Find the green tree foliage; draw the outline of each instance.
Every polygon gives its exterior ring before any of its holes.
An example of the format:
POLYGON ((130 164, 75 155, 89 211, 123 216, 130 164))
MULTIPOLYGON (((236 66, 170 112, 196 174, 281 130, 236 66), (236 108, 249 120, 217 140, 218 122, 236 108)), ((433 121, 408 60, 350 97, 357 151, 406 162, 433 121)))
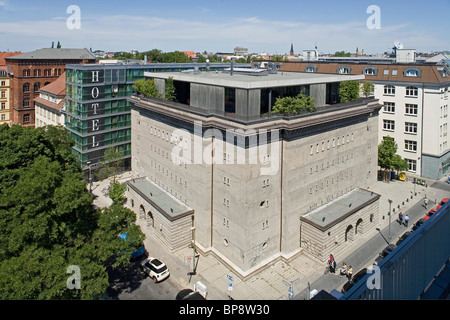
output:
POLYGON ((340 85, 339 93, 340 97, 340 101, 343 103, 355 101, 359 99, 360 97, 359 93, 360 91, 359 83, 356 81, 345 81, 347 82, 342 82, 340 85))
POLYGON ((113 201, 114 204, 123 204, 126 199, 125 195, 126 187, 126 186, 119 183, 120 182, 114 182, 109 192, 109 196, 113 201))
POLYGON ((300 94, 295 97, 291 97, 277 98, 276 102, 272 110, 273 112, 281 114, 285 116, 292 116, 307 112, 314 112, 316 109, 315 103, 315 99, 309 96, 304 95, 300 94))
POLYGON ((388 136, 384 137, 382 143, 378 147, 378 164, 384 171, 384 180, 387 180, 388 174, 391 170, 395 170, 400 171, 408 169, 408 165, 406 161, 396 154, 398 149, 398 146, 393 137, 388 136))
POLYGON ((145 80, 143 79, 139 79, 141 80, 137 80, 134 84, 133 87, 137 92, 142 94, 148 97, 162 98, 162 95, 159 93, 154 81, 154 79, 149 79, 145 80))
POLYGON ((169 101, 175 101, 176 95, 175 90, 174 81, 172 77, 169 77, 166 83, 165 94, 165 99, 169 101))
POLYGON ((347 53, 344 51, 337 51, 336 53, 335 51, 334 57, 350 57, 351 55, 348 51, 347 53))
POLYGON ((99 168, 96 173, 100 180, 104 180, 102 179, 112 178, 112 184, 116 183, 117 175, 121 172, 124 163, 123 159, 124 155, 122 151, 118 151, 116 147, 111 147, 106 149, 103 156, 103 160, 100 163, 99 168))
POLYGON ((2 125, 0 131, 0 299, 92 299, 101 297, 108 286, 108 276, 105 270, 110 265, 125 265, 129 260, 131 249, 136 250, 138 243, 142 242, 144 236, 135 223, 135 214, 129 210, 115 205, 103 210, 93 210, 92 197, 87 190, 87 184, 83 180, 80 164, 71 153, 72 141, 68 133, 61 127, 36 128, 2 125), (79 266, 81 274, 81 290, 70 290, 67 286, 67 281, 70 276, 67 272, 67 268, 72 265, 79 266), (129 242, 120 241, 119 234, 129 233, 129 242))

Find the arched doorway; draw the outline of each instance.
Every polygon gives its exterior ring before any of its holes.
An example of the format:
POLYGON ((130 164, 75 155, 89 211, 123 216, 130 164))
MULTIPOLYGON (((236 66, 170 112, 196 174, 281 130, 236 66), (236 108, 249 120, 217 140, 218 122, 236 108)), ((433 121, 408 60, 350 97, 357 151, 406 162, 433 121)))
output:
POLYGON ((350 241, 350 242, 353 241, 354 232, 353 231, 353 226, 351 225, 349 225, 346 230, 345 235, 345 242, 350 241))
POLYGON ((150 210, 147 214, 147 227, 149 228, 153 228, 154 226, 154 219, 153 215, 151 211, 150 210))
POLYGON ((143 205, 140 205, 139 212, 139 219, 145 219, 145 209, 143 205))
POLYGON ((361 217, 357 222, 355 228, 355 235, 361 234, 365 233, 364 232, 362 224, 363 220, 361 217))

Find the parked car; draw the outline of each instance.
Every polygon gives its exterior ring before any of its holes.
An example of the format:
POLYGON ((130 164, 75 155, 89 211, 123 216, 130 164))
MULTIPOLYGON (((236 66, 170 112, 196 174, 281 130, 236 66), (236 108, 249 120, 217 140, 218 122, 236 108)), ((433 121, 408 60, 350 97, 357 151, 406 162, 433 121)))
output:
POLYGON ((438 210, 448 202, 449 200, 450 199, 446 198, 442 200, 437 207, 437 211, 438 210))
POLYGON ((141 271, 142 271, 148 275, 154 282, 160 282, 169 277, 170 273, 166 265, 158 259, 153 257, 149 257, 141 261, 140 265, 141 271))
POLYGON ((396 242, 396 246, 399 246, 402 242, 406 240, 406 238, 410 236, 413 233, 410 231, 405 232, 400 238, 399 236, 399 240, 396 242))
POLYGON ((397 246, 393 244, 389 244, 379 255, 376 259, 374 263, 374 265, 378 265, 384 258, 394 250, 397 246))
POLYGON ((431 209, 426 215, 424 219, 427 220, 438 211, 435 209, 431 209))
POLYGON ((180 291, 177 294, 175 299, 178 300, 207 300, 198 292, 194 291, 190 289, 184 289, 180 291))
POLYGON ((347 281, 344 285, 341 291, 341 293, 345 294, 347 292, 358 282, 367 274, 367 268, 363 268, 363 269, 359 271, 353 276, 351 280, 347 281))
POLYGON ((422 218, 418 220, 413 226, 411 230, 413 232, 419 228, 426 220, 425 218, 422 218))

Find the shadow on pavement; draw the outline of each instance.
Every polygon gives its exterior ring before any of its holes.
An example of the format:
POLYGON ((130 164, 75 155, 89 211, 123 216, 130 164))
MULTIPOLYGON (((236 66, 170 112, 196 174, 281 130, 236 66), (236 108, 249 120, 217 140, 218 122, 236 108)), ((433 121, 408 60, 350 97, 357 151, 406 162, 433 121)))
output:
POLYGON ((114 300, 118 300, 121 293, 125 292, 130 293, 138 289, 141 285, 146 276, 144 273, 142 273, 139 267, 139 261, 134 261, 124 267, 119 267, 115 268, 109 267, 107 269, 109 280, 109 286, 107 289, 106 293, 110 299, 114 300))

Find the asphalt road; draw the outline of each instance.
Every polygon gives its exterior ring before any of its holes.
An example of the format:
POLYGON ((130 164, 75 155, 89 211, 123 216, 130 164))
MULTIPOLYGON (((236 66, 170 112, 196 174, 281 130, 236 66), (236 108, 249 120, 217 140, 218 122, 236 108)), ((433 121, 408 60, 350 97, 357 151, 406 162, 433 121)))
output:
POLYGON ((177 282, 170 277, 159 283, 154 283, 152 279, 142 272, 139 267, 139 261, 131 262, 127 267, 111 269, 108 270, 110 285, 106 292, 108 297, 107 299, 116 300, 174 300, 177 293, 182 289, 177 282))

